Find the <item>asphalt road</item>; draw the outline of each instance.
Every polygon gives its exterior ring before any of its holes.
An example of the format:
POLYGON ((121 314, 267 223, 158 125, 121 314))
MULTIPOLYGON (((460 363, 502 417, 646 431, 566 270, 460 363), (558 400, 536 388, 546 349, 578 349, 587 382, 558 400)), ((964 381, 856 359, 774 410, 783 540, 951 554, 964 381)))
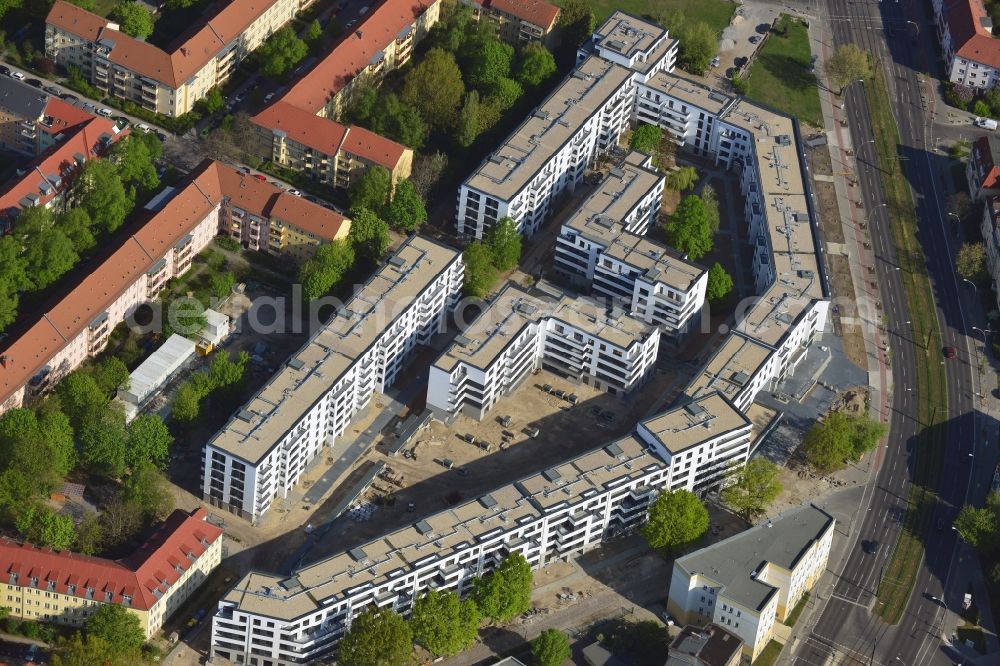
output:
POLYGON ((975 447, 980 421, 974 406, 976 355, 964 311, 975 306, 962 292, 953 271, 949 231, 934 175, 935 161, 927 103, 923 100, 918 71, 934 71, 933 25, 922 3, 831 0, 816 8, 834 35, 834 46, 852 41, 875 56, 887 81, 897 117, 904 172, 916 193, 920 234, 931 277, 944 344, 957 348, 957 358, 944 361, 941 349, 925 349, 925 342, 912 338, 909 313, 896 264, 890 222, 886 213, 862 83, 851 84, 844 96, 854 146, 859 147, 857 172, 870 225, 884 314, 889 335, 894 389, 891 402, 892 424, 878 475, 861 506, 865 516, 854 536, 858 539, 819 619, 797 654, 796 664, 854 663, 951 664, 956 654, 942 644, 945 612, 960 608, 960 593, 947 587, 957 555, 955 532, 946 528, 931 534, 910 602, 899 625, 887 626, 871 614, 881 574, 898 536, 915 459, 917 405, 914 391, 917 353, 945 363, 948 388, 948 417, 945 436, 949 450, 940 478, 938 503, 933 518, 949 524, 966 498, 973 466, 963 445, 975 447), (860 544, 873 539, 881 543, 877 554, 867 554, 860 544))

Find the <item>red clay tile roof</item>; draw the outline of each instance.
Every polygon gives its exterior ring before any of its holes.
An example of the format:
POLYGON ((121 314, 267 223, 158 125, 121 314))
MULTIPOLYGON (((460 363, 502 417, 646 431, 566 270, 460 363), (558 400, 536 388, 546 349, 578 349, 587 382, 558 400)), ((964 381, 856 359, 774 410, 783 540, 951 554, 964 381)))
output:
POLYGON ((207 512, 201 507, 188 514, 180 510, 175 510, 142 547, 126 560, 116 561, 17 543, 6 539, 0 539, 0 575, 5 583, 12 583, 16 573, 18 585, 105 602, 122 603, 124 594, 132 597, 130 608, 149 611, 181 576, 177 568, 186 571, 196 559, 223 534, 221 529, 206 522, 207 512), (76 585, 70 592, 69 585, 76 585))
POLYGON ((218 162, 207 160, 192 172, 188 184, 180 189, 131 237, 108 258, 98 266, 24 334, 13 340, 6 350, 0 349, 6 358, 5 364, 0 366, 0 404, 25 385, 51 361, 52 357, 104 312, 116 299, 196 226, 226 197, 239 201, 248 212, 266 217, 275 214, 287 222, 323 238, 336 238, 347 218, 323 207, 285 193, 269 183, 245 178, 233 169, 218 162), (243 182, 252 184, 254 195, 247 197, 243 182))
POLYGON ((353 33, 343 40, 291 88, 282 98, 287 103, 314 113, 320 112, 334 95, 370 63, 372 56, 383 50, 396 39, 401 30, 412 24, 427 8, 432 2, 420 0, 387 0, 369 14, 353 33))
POLYGON ((991 135, 984 135, 977 139, 973 144, 972 150, 974 159, 984 173, 982 181, 979 185, 979 189, 1000 189, 1000 139, 991 135))
MULTIPOLYGON (((43 115, 46 123, 38 123, 38 128, 49 134, 56 135, 96 117, 80 108, 57 97, 49 97, 43 115)), ((112 122, 102 118, 107 122, 112 122)))
POLYGON ((402 145, 375 133, 357 126, 346 127, 334 121, 313 114, 290 104, 282 98, 251 119, 253 123, 266 129, 283 131, 291 139, 303 145, 331 156, 335 155, 342 149, 393 171, 408 148, 402 145))
POLYGON ((249 26, 275 4, 276 0, 232 0, 202 26, 195 31, 171 53, 110 28, 107 20, 62 0, 57 0, 46 19, 47 23, 90 41, 106 39, 115 43, 108 60, 133 70, 137 73, 175 88, 192 77, 249 26))
POLYGON ((547 30, 553 27, 560 10, 557 6, 543 0, 487 0, 486 4, 490 7, 517 17, 520 19, 542 27, 547 30))
POLYGON ((1000 40, 994 38, 990 30, 983 25, 984 19, 989 21, 989 16, 981 0, 954 0, 942 9, 956 55, 962 58, 991 66, 1000 70, 1000 40))
POLYGON ((70 129, 66 138, 59 144, 51 148, 33 162, 26 174, 0 195, 0 215, 11 216, 22 208, 21 200, 28 196, 37 196, 36 205, 45 205, 70 185, 78 170, 77 154, 87 160, 101 157, 112 144, 127 135, 128 131, 118 131, 114 122, 107 119, 88 115, 89 120, 75 129, 70 129), (40 188, 49 176, 58 176, 61 182, 45 193, 40 188), (110 143, 104 144, 103 137, 110 137, 110 143))

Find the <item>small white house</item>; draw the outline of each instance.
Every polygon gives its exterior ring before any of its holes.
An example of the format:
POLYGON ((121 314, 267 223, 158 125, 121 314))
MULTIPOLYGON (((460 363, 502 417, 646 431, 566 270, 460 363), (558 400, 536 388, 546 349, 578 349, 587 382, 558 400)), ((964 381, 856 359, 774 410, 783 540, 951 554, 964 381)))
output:
POLYGON ((207 321, 207 325, 201 335, 202 339, 211 344, 215 345, 222 341, 230 334, 231 328, 231 319, 226 315, 211 309, 205 309, 204 314, 207 321))

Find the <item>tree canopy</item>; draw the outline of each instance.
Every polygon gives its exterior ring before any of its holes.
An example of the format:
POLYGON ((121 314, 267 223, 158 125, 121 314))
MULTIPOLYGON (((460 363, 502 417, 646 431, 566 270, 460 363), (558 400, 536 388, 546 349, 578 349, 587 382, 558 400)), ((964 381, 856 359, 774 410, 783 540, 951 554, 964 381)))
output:
POLYGON ((115 164, 108 160, 88 160, 74 183, 71 191, 73 200, 86 211, 90 218, 99 228, 108 233, 113 232, 121 227, 135 202, 128 196, 115 164))
POLYGON ((102 604, 87 621, 86 626, 88 637, 97 638, 105 642, 114 652, 123 653, 129 653, 139 650, 145 641, 145 635, 138 615, 132 613, 120 604, 102 604))
POLYGON ((343 666, 402 666, 411 660, 413 635, 409 624, 398 614, 389 609, 370 606, 352 620, 350 628, 338 645, 337 663, 343 666))
POLYGON ((128 425, 125 462, 130 469, 134 469, 143 463, 148 462, 161 469, 166 469, 170 456, 170 448, 174 439, 162 418, 154 414, 140 414, 128 425))
POLYGON ((955 269, 957 274, 962 278, 975 282, 983 281, 988 274, 986 249, 982 242, 971 243, 967 242, 962 244, 956 256, 955 269))
POLYGON ((403 86, 402 99, 419 110, 424 120, 432 127, 439 130, 446 130, 454 126, 465 88, 461 72, 453 54, 440 48, 431 48, 424 57, 406 76, 403 86))
POLYGON ((697 195, 688 195, 683 198, 674 212, 669 218, 665 226, 668 243, 682 252, 691 259, 696 261, 711 251, 713 244, 713 236, 709 223, 709 218, 704 202, 697 195))
POLYGON ((740 467, 730 476, 731 483, 721 493, 722 500, 732 507, 747 522, 764 513, 781 492, 782 486, 778 479, 779 467, 765 458, 755 457, 740 467))
POLYGON ((530 609, 533 574, 529 562, 519 553, 512 553, 494 571, 474 581, 473 597, 483 615, 496 622, 505 623, 530 609))
POLYGON ((631 149, 643 152, 649 155, 653 155, 658 150, 663 137, 663 130, 655 125, 642 123, 632 132, 629 143, 631 149))
POLYGON ((725 299, 732 290, 734 286, 732 278, 719 262, 715 262, 709 271, 707 280, 706 297, 711 303, 717 303, 725 299))
POLYGON ((561 631, 557 629, 547 629, 531 642, 532 655, 538 666, 560 666, 572 657, 572 652, 567 636, 561 631))
POLYGON ((39 546, 51 548, 55 550, 67 550, 72 547, 76 536, 74 522, 72 516, 57 514, 51 509, 41 504, 34 504, 23 508, 15 523, 17 529, 26 541, 39 546))
POLYGON ((308 53, 308 47, 304 40, 299 38, 291 26, 285 26, 276 31, 258 50, 259 60, 261 64, 261 70, 266 76, 278 77, 293 69, 308 53))
POLYGON ((405 179, 397 183, 391 200, 386 211, 386 221, 392 228, 404 232, 414 232, 427 220, 428 214, 423 199, 410 181, 405 179))
POLYGON ((462 602, 454 592, 431 590, 420 597, 415 601, 410 623, 414 639, 435 656, 452 656, 466 649, 474 643, 481 620, 481 615, 474 601, 470 600, 462 602))
POLYGON ((466 94, 464 103, 460 109, 455 134, 455 139, 458 144, 463 147, 469 147, 475 140, 479 133, 480 99, 479 91, 473 90, 466 94))
POLYGON ((858 461, 865 452, 873 449, 886 432, 885 425, 862 416, 854 416, 838 411, 829 413, 822 422, 816 422, 805 435, 802 446, 806 459, 810 465, 820 473, 828 473, 841 468, 848 461, 858 461))
POLYGON ((642 534, 652 548, 674 550, 682 548, 696 541, 709 529, 709 514, 702 502, 692 493, 686 490, 663 491, 651 505, 647 522, 642 528, 642 534))
POLYGON ((553 54, 541 44, 533 42, 524 46, 518 56, 515 79, 526 88, 533 88, 547 80, 557 72, 557 66, 553 54))
POLYGON ((847 43, 837 47, 834 52, 825 63, 825 70, 831 81, 842 89, 853 80, 869 78, 872 74, 872 67, 867 53, 853 43, 847 43))
POLYGON ((493 254, 490 248, 479 240, 469 244, 465 249, 463 255, 465 264, 464 287, 466 294, 478 298, 484 298, 492 288, 497 278, 497 271, 493 262, 493 254))
POLYGON ((573 48, 578 47, 591 38, 596 26, 596 18, 591 4, 583 0, 565 0, 560 3, 562 8, 559 18, 559 24, 563 31, 564 37, 573 48))
POLYGON ((370 166, 351 186, 348 192, 351 210, 364 208, 379 214, 385 210, 392 188, 392 180, 390 172, 385 168, 378 166, 370 166))
POLYGON ((355 258, 354 244, 344 238, 323 244, 317 250, 315 255, 302 264, 299 273, 299 282, 303 285, 303 295, 309 299, 317 299, 329 293, 341 280, 354 264, 355 258))
POLYGON ((137 38, 145 40, 153 33, 155 21, 149 9, 144 5, 133 0, 127 0, 114 7, 108 17, 118 23, 122 32, 137 38))
POLYGON ((514 60, 514 49, 511 45, 501 42, 497 39, 489 39, 482 42, 477 50, 471 54, 464 62, 466 79, 470 85, 482 91, 489 91, 501 80, 510 76, 514 60))
POLYGON ((516 267, 520 259, 522 250, 522 237, 517 228, 517 224, 511 217, 505 217, 498 221, 488 233, 485 239, 492 255, 494 266, 500 271, 507 271, 516 267))
POLYGON ((669 189, 680 192, 686 191, 694 188, 697 182, 698 176, 697 170, 689 165, 672 170, 667 176, 667 180, 666 184, 669 189))
POLYGON ((970 545, 979 550, 988 551, 1000 545, 1000 492, 992 491, 987 495, 985 506, 980 509, 970 505, 963 506, 953 524, 960 537, 970 545))
POLYGON ((369 259, 377 261, 384 255, 390 243, 389 225, 371 210, 366 208, 352 208, 351 213, 352 222, 349 234, 349 238, 358 252, 369 259))

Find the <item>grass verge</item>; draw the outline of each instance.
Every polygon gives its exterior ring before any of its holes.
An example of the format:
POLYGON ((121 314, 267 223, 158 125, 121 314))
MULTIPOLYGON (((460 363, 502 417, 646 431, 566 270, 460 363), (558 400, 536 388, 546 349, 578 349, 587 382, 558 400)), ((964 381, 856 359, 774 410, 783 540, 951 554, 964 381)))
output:
MULTIPOLYGON (((737 5, 727 0, 589 0, 589 4, 593 7, 598 26, 615 10, 621 10, 640 17, 654 17, 679 10, 689 20, 706 22, 717 34, 729 25, 737 5)), ((565 4, 560 0, 555 0, 555 4, 560 5, 565 4)))
POLYGON ((875 66, 875 75, 866 85, 869 112, 872 122, 886 207, 893 233, 899 276, 906 296, 916 352, 916 384, 911 387, 917 400, 917 420, 922 427, 918 434, 911 486, 901 533, 881 576, 874 613, 890 624, 897 624, 907 604, 924 554, 923 536, 927 533, 936 497, 934 493, 944 458, 943 424, 947 417, 947 387, 941 356, 941 338, 932 291, 926 268, 926 259, 920 244, 914 203, 909 185, 901 169, 898 151, 898 131, 882 72, 875 66))
POLYGON ((786 15, 782 15, 775 30, 769 33, 766 43, 762 47, 749 71, 748 80, 748 96, 791 115, 797 116, 801 121, 817 127, 822 127, 822 115, 816 77, 809 69, 812 58, 806 23, 786 15))
POLYGON ((775 640, 770 640, 758 656, 753 662, 752 666, 773 666, 776 662, 782 650, 783 646, 775 640))
POLYGON ((804 592, 800 600, 784 622, 784 624, 790 627, 794 627, 805 607, 810 597, 810 592, 804 592))

